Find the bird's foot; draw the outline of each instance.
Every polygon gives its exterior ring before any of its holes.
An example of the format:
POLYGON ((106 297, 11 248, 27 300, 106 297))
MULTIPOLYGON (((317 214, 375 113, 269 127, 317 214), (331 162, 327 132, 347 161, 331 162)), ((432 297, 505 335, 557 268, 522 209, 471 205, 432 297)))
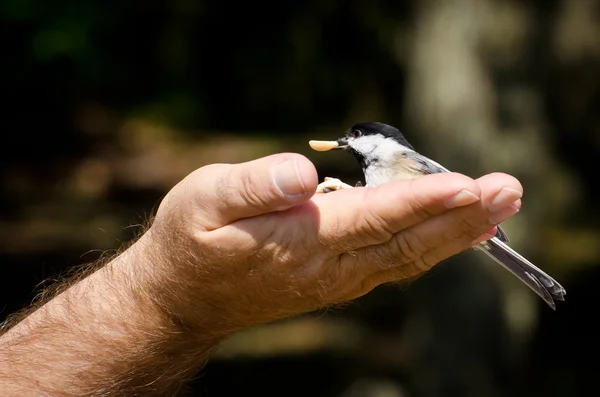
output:
MULTIPOLYGON (((329 193, 333 191, 344 189, 352 188, 354 187, 343 182, 339 179, 335 178, 325 177, 323 182, 318 185, 316 193, 329 193)), ((362 184, 359 180, 356 185, 356 187, 362 186, 362 184)))

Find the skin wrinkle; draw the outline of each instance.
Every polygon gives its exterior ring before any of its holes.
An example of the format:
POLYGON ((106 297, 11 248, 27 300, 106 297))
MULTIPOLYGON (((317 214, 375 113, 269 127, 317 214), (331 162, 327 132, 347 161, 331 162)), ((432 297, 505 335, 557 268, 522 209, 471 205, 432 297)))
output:
POLYGON ((442 233, 443 238, 452 241, 461 239, 465 237, 470 238, 470 241, 478 237, 494 225, 489 224, 489 226, 484 227, 484 230, 480 232, 481 228, 481 219, 466 217, 459 217, 458 223, 455 223, 453 228, 447 230, 443 230, 442 233))
MULTIPOLYGON (((406 268, 417 274, 424 274, 436 264, 425 258, 432 258, 432 255, 426 256, 424 252, 424 254, 414 261, 410 263, 406 268)), ((435 258, 435 254, 433 257, 435 258)))
MULTIPOLYGON (((266 192, 261 190, 257 190, 258 187, 254 181, 253 175, 248 169, 244 169, 238 176, 241 184, 241 189, 238 188, 229 192, 235 192, 240 195, 247 206, 257 209, 265 208, 269 208, 272 201, 273 188, 272 190, 266 192)), ((235 182, 230 183, 235 186, 235 182)))
POLYGON ((459 236, 453 239, 447 244, 441 247, 432 247, 423 254, 421 258, 424 262, 426 267, 429 268, 438 263, 449 254, 454 255, 466 251, 471 247, 465 248, 465 245, 469 244, 473 239, 472 235, 478 235, 482 234, 485 227, 479 227, 476 231, 466 230, 459 236))
POLYGON ((385 242, 390 240, 394 234, 393 228, 386 226, 386 222, 382 219, 374 212, 365 211, 365 215, 363 217, 363 221, 359 226, 362 233, 357 232, 357 234, 363 234, 367 236, 364 242, 385 242))
MULTIPOLYGON (((387 222, 383 219, 370 207, 366 203, 373 201, 377 201, 381 199, 381 192, 377 190, 364 189, 362 204, 360 211, 358 211, 356 215, 358 219, 354 224, 358 225, 356 233, 358 235, 365 235, 369 238, 362 240, 362 246, 366 246, 373 243, 378 244, 389 240, 393 236, 396 231, 391 226, 386 226, 387 222), (372 198, 373 195, 379 195, 378 197, 372 198)), ((394 196, 389 199, 394 201, 394 196)))
POLYGON ((399 280, 414 279, 420 278, 424 274, 433 266, 438 263, 451 253, 453 255, 469 249, 465 247, 469 240, 469 236, 463 234, 462 238, 451 242, 441 249, 435 247, 427 250, 415 260, 404 264, 400 266, 394 266, 388 270, 382 270, 367 278, 366 285, 373 284, 373 288, 382 283, 395 283, 399 280), (446 256, 440 256, 438 252, 444 252, 446 256))
POLYGON ((425 265, 431 267, 438 263, 445 258, 444 254, 449 253, 453 255, 469 250, 465 246, 469 240, 468 236, 461 240, 457 240, 450 243, 440 248, 440 247, 435 248, 428 250, 422 257, 423 262, 424 260, 425 265))
MULTIPOLYGON (((213 189, 217 196, 219 200, 225 203, 225 207, 229 207, 233 206, 234 201, 234 197, 240 194, 237 189, 236 181, 232 177, 234 170, 233 168, 229 168, 229 170, 220 177, 215 180, 215 185, 213 189)), ((244 187, 244 182, 240 177, 239 181, 241 181, 244 187)))
MULTIPOLYGON (((411 196, 409 200, 407 200, 409 207, 405 212, 410 213, 417 219, 413 223, 419 223, 429 218, 438 214, 434 212, 420 200, 419 196, 413 193, 417 179, 408 179, 407 182, 409 186, 407 187, 407 191, 411 192, 411 196)), ((456 190, 460 192, 460 189, 456 190)))
POLYGON ((327 224, 327 228, 319 231, 319 238, 321 244, 338 253, 343 253, 370 245, 374 243, 382 243, 381 239, 375 241, 369 241, 369 237, 361 233, 365 230, 363 222, 364 214, 371 210, 366 209, 365 203, 371 203, 371 209, 376 200, 368 198, 369 189, 351 189, 354 197, 348 198, 349 190, 341 190, 327 194, 326 197, 314 197, 320 206, 328 201, 335 203, 351 200, 361 204, 352 211, 347 211, 343 213, 326 214, 327 224), (356 197, 357 192, 362 195, 356 197))
POLYGON ((394 251, 398 253, 402 263, 410 263, 418 260, 428 248, 426 243, 421 239, 419 235, 410 229, 408 229, 403 231, 403 233, 396 234, 394 237, 386 247, 387 248, 392 245, 394 251))
POLYGON ((371 227, 380 229, 384 234, 381 239, 385 242, 389 241, 389 240, 393 235, 402 230, 395 230, 390 226, 388 226, 388 222, 380 215, 373 211, 367 211, 366 219, 372 219, 371 223, 371 227))

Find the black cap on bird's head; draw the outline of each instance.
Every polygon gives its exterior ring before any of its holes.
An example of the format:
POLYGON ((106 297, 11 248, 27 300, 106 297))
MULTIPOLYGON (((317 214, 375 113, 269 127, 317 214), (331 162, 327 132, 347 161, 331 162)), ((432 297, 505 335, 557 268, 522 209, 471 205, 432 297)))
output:
POLYGON ((362 122, 354 125, 347 131, 345 139, 355 138, 356 139, 365 136, 369 136, 380 135, 384 138, 388 138, 393 140, 405 147, 411 150, 415 150, 398 129, 390 125, 378 122, 362 122))
POLYGON ((410 150, 415 150, 398 129, 390 125, 378 122, 362 122, 354 125, 348 129, 344 137, 337 139, 338 146, 332 149, 352 149, 353 145, 350 143, 364 137, 372 141, 375 139, 380 142, 387 140, 392 140, 410 150))

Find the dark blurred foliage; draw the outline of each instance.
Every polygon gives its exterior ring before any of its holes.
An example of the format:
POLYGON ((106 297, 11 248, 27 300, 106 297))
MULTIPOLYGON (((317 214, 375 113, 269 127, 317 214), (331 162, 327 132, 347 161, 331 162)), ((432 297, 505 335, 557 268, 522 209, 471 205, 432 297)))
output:
POLYGON ((452 0, 291 2, 145 1, 3 0, 0 4, 0 85, 4 139, 0 158, 2 293, 3 317, 27 304, 43 280, 50 280, 71 266, 90 261, 132 237, 171 186, 195 168, 214 162, 239 162, 280 151, 296 151, 311 157, 322 176, 337 176, 351 183, 361 178, 359 169, 348 156, 310 152, 306 140, 336 138, 355 121, 378 120, 399 126, 418 149, 455 170, 475 176, 500 170, 517 176, 526 187, 522 213, 505 224, 514 246, 561 281, 569 293, 555 313, 507 273, 479 255, 466 253, 446 261, 411 286, 384 286, 344 308, 254 328, 232 338, 192 385, 192 394, 213 396, 260 395, 369 397, 432 396, 569 396, 594 394, 599 352, 596 285, 600 284, 600 209, 596 160, 600 153, 600 2, 591 0, 553 1, 452 0))

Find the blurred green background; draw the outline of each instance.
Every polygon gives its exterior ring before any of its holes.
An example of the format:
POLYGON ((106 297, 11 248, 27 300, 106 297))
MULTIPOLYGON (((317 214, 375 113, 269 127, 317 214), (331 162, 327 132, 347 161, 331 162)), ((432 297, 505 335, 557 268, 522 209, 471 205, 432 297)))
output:
POLYGON ((0 91, 5 101, 2 106, 0 257, 2 318, 29 303, 41 281, 51 279, 71 266, 88 262, 128 240, 174 184, 197 167, 214 162, 239 162, 282 151, 302 152, 317 164, 320 176, 336 176, 352 183, 363 178, 352 157, 338 153, 319 153, 309 150, 307 140, 337 138, 355 121, 382 121, 399 127, 418 150, 457 171, 476 177, 496 170, 518 176, 525 188, 522 212, 505 223, 514 247, 560 281, 568 290, 567 300, 554 312, 522 284, 485 257, 469 252, 446 261, 409 287, 383 286, 344 308, 312 314, 250 329, 231 338, 191 386, 189 395, 208 396, 438 397, 555 396, 596 395, 600 328, 596 323, 600 269, 600 187, 596 166, 600 153, 600 1, 398 0, 227 2, 221 1, 3 0, 0 4, 0 91))

